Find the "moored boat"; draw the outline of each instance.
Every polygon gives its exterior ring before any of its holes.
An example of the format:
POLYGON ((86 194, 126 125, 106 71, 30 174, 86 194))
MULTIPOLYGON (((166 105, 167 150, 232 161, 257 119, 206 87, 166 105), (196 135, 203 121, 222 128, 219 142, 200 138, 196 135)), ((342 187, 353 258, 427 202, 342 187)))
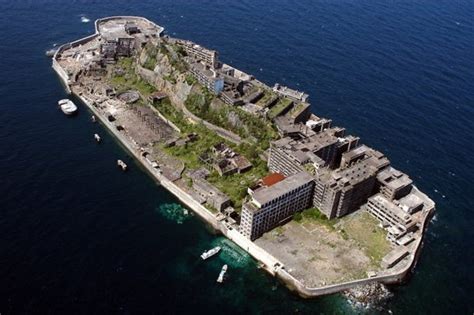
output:
POLYGON ((58 100, 58 104, 63 113, 67 115, 72 115, 77 112, 77 107, 71 100, 67 99, 63 99, 59 101, 58 100))

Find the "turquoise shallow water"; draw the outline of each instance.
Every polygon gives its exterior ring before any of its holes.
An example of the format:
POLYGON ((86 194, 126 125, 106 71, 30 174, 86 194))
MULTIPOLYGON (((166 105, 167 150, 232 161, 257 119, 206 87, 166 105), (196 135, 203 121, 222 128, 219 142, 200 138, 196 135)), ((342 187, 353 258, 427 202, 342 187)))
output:
POLYGON ((438 205, 438 211, 429 229, 422 256, 410 283, 393 289, 395 296, 382 312, 427 314, 470 313, 474 312, 473 236, 473 174, 471 164, 473 144, 474 97, 472 87, 474 69, 473 6, 472 1, 405 1, 389 2, 357 1, 218 1, 142 1, 138 3, 120 0, 114 2, 45 0, 16 2, 0 0, 2 39, 0 46, 0 142, 0 314, 65 313, 215 313, 358 313, 339 294, 310 301, 300 299, 258 268, 253 260, 222 238, 215 235, 196 216, 185 215, 174 197, 155 184, 100 125, 91 124, 85 106, 77 117, 67 120, 54 105, 66 95, 43 52, 54 45, 93 33, 92 23, 81 23, 83 14, 92 20, 102 16, 119 14, 142 15, 164 26, 170 34, 192 40, 220 51, 222 59, 270 84, 278 82, 309 92, 315 114, 330 118, 389 156, 394 166, 410 174, 420 189, 431 195, 438 205), (225 248, 220 255, 205 263, 198 258, 201 252, 218 244, 225 248), (214 282, 223 263, 229 264, 229 278, 223 287, 214 282), (116 170, 116 158, 124 159, 132 168, 126 175, 116 170), (99 147, 91 137, 96 131, 105 140, 99 147))

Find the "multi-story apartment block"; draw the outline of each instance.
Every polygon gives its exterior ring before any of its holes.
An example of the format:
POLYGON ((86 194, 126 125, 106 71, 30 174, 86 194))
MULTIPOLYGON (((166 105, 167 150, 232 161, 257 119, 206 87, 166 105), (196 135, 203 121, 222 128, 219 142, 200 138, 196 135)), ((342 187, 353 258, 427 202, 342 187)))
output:
POLYGON ((285 137, 271 143, 268 165, 270 171, 281 173, 288 176, 304 170, 307 164, 317 169, 327 166, 336 167, 342 153, 351 149, 357 146, 359 138, 350 136, 344 137, 345 129, 336 127, 323 130, 318 133, 313 133, 308 136, 301 134, 303 137, 296 140, 290 137, 285 137))
POLYGON ((301 172, 276 182, 272 180, 270 186, 261 187, 255 190, 249 190, 250 196, 250 200, 244 203, 242 207, 240 230, 243 235, 252 240, 256 239, 266 232, 281 224, 290 218, 296 212, 310 207, 313 193, 313 177, 309 174, 305 172, 301 172))
POLYGON ((347 168, 333 171, 328 168, 318 171, 315 177, 315 191, 312 204, 316 207, 330 219, 337 217, 341 217, 357 209, 367 201, 367 198, 373 194, 376 181, 376 169, 370 165, 369 160, 364 160, 354 164, 347 168))
POLYGON ((223 78, 219 77, 215 70, 201 63, 191 63, 190 66, 190 71, 194 76, 202 85, 206 87, 212 92, 217 95, 223 90, 224 86, 224 82, 223 78))
POLYGON ((412 188, 412 180, 405 174, 391 167, 389 167, 380 172, 377 176, 377 179, 380 184, 380 191, 386 198, 390 200, 399 199, 409 194, 412 188))
POLYGON ((217 51, 208 49, 194 43, 190 41, 178 39, 174 39, 173 42, 180 47, 182 47, 188 56, 191 57, 197 61, 200 61, 215 69, 219 66, 218 53, 217 51))

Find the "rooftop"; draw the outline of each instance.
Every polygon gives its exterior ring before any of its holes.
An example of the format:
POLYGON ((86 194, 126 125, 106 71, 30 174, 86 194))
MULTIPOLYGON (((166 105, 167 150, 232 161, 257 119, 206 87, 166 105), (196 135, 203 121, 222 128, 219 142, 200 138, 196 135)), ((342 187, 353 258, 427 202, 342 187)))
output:
POLYGON ((309 174, 305 172, 301 172, 286 178, 271 186, 255 191, 252 197, 254 202, 255 203, 260 206, 265 204, 287 193, 312 181, 313 181, 313 177, 309 174))
POLYGON ((269 187, 285 179, 285 177, 283 174, 277 173, 272 173, 262 178, 261 181, 265 186, 269 187))
POLYGON ((393 168, 394 167, 389 167, 382 171, 377 175, 377 179, 386 186, 393 190, 397 190, 412 184, 412 180, 404 173, 393 168))
POLYGON ((396 205, 392 202, 379 193, 369 198, 369 202, 371 200, 378 204, 379 204, 398 217, 404 219, 404 221, 408 221, 410 219, 410 215, 400 207, 396 205))

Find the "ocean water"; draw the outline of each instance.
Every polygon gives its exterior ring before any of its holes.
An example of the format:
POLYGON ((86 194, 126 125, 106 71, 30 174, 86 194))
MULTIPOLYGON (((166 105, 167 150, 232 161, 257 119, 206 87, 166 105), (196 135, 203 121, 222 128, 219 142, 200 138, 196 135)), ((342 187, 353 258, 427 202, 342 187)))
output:
POLYGON ((356 0, 278 1, 168 1, 72 1, 46 0, 10 1, 0 0, 0 70, 0 288, 0 314, 87 314, 106 313, 129 314, 188 314, 192 312, 223 313, 313 313, 338 314, 386 312, 397 314, 472 314, 474 290, 474 218, 472 154, 474 147, 474 3, 468 0, 360 1, 356 0), (175 198, 155 184, 100 125, 91 123, 86 108, 81 105, 78 117, 67 118, 57 110, 56 102, 66 94, 43 52, 55 45, 93 33, 93 19, 120 14, 144 16, 165 27, 169 34, 192 40, 220 51, 222 60, 254 75, 270 85, 277 82, 309 92, 314 113, 330 118, 369 145, 386 152, 394 166, 408 173, 419 187, 437 202, 437 213, 429 229, 421 258, 411 280, 405 285, 391 288, 395 295, 383 310, 360 310, 352 308, 342 296, 336 295, 305 301, 287 290, 276 280, 257 268, 255 261, 221 237, 215 235, 196 217, 185 213, 175 198), (220 256, 202 264, 199 258, 201 252, 217 244, 225 248, 220 256), (229 263, 229 280, 222 286, 217 286, 215 280, 223 263, 229 263), (117 158, 124 159, 132 168, 127 174, 119 172, 114 164, 117 158), (105 140, 99 146, 92 139, 96 131, 105 140))

